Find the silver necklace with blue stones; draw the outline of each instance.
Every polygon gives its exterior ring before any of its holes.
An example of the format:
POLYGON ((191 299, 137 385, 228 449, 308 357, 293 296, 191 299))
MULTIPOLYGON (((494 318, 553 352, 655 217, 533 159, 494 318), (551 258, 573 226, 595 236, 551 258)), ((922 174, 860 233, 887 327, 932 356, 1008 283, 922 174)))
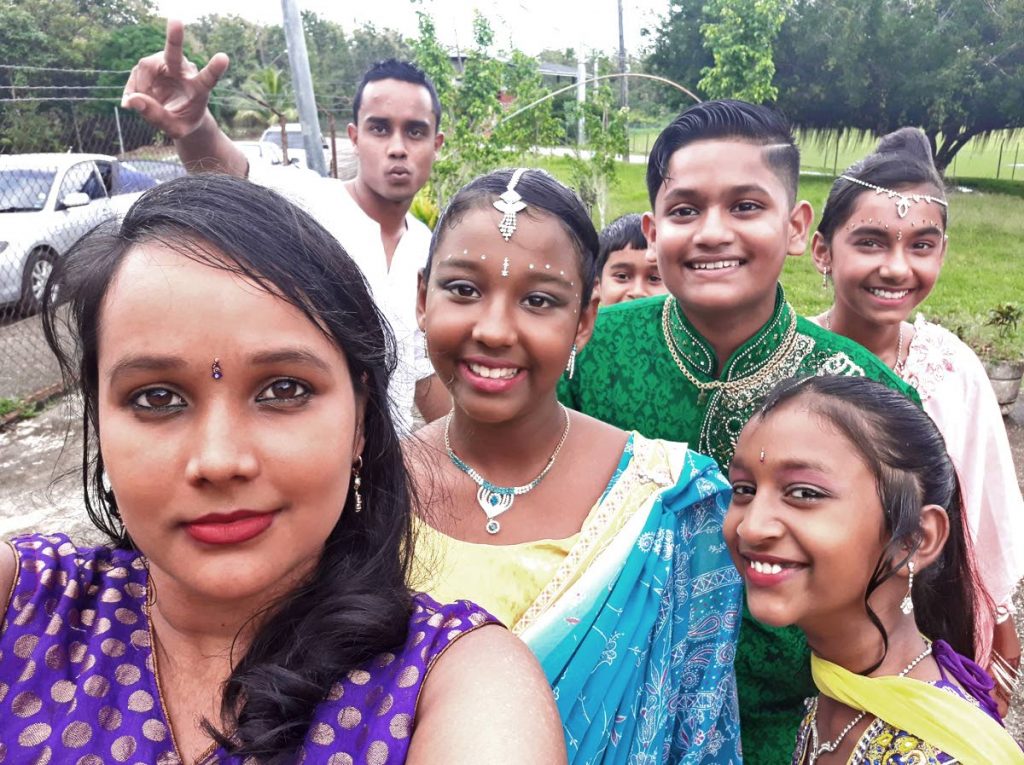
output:
POLYGON ((497 518, 512 507, 515 497, 525 494, 537 487, 552 468, 558 455, 566 440, 570 429, 570 417, 566 408, 559 404, 565 419, 565 425, 560 439, 546 465, 536 478, 527 484, 513 487, 498 486, 488 481, 453 452, 450 442, 450 423, 454 412, 449 412, 445 420, 444 441, 448 456, 455 466, 470 477, 478 485, 477 500, 488 519, 485 528, 488 533, 493 535, 500 532, 501 526, 497 518))

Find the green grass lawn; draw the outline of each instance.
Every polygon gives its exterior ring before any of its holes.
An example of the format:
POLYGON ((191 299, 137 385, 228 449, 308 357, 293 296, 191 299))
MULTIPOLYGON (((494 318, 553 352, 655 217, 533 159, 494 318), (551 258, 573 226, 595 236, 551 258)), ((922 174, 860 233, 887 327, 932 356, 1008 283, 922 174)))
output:
MULTIPOLYGON (((999 179, 1024 181, 1024 136, 1003 131, 984 139, 973 139, 957 155, 947 174, 949 178, 996 178, 998 169, 999 179)), ((860 133, 850 132, 837 138, 837 131, 798 132, 797 137, 801 152, 801 165, 804 170, 835 174, 871 152, 877 144, 877 137, 860 133)), ((659 128, 639 127, 629 130, 631 153, 647 155, 659 132, 659 128)))
MULTIPOLYGON (((930 319, 936 319, 950 327, 977 325, 984 321, 990 308, 1001 303, 1015 303, 1024 307, 1024 181, 1013 184, 963 180, 964 186, 978 189, 970 192, 954 191, 950 197, 950 242, 945 264, 937 286, 919 309, 930 319)), ((796 310, 806 315, 818 313, 829 305, 830 293, 821 288, 821 278, 808 255, 788 259, 781 279, 796 310)), ((607 220, 628 212, 643 212, 649 208, 644 177, 645 166, 637 164, 620 164, 618 181, 611 191, 607 220)), ((816 215, 820 213, 831 184, 831 178, 813 175, 801 175, 800 195, 813 205, 816 215)), ((534 163, 545 168, 564 181, 570 178, 569 161, 563 158, 535 158, 534 163)), ((1011 341, 1024 353, 1024 331, 1022 327, 1011 341)))

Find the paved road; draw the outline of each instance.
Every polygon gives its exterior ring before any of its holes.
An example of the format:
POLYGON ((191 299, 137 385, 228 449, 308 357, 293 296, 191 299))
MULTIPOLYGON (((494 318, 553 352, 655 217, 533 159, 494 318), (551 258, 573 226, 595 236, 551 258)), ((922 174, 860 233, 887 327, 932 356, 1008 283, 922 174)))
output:
POLYGON ((60 374, 55 358, 46 346, 39 317, 35 316, 19 320, 12 317, 6 309, 0 315, 0 358, 3 362, 0 366, 0 398, 23 399, 47 388, 60 381, 60 374))

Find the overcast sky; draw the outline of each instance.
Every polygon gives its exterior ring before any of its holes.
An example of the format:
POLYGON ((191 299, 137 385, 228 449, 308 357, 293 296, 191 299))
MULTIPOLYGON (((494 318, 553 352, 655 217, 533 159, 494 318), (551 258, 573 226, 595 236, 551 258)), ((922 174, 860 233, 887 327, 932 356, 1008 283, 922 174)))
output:
MULTIPOLYGON (((478 8, 492 23, 498 48, 516 47, 532 55, 546 48, 561 49, 569 47, 615 52, 618 46, 617 0, 504 0, 425 0, 418 6, 427 9, 435 20, 441 42, 452 47, 471 43, 473 10, 478 8)), ((299 7, 340 23, 346 30, 369 21, 379 27, 390 27, 409 37, 416 34, 415 6, 408 0, 298 0, 299 7)), ((158 0, 157 4, 161 15, 180 18, 187 22, 208 14, 236 14, 260 23, 280 23, 282 16, 280 0, 158 0)), ((641 37, 640 28, 656 26, 658 18, 667 11, 669 0, 623 0, 626 49, 633 53, 648 42, 641 37)))

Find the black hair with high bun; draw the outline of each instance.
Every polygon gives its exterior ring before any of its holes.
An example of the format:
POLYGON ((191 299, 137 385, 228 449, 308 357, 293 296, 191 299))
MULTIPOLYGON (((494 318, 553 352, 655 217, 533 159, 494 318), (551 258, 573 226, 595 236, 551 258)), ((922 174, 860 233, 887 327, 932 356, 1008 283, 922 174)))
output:
MULTIPOLYGON (((928 139, 919 128, 904 127, 883 137, 874 152, 846 169, 843 174, 885 189, 901 191, 913 186, 928 185, 932 187, 932 195, 945 201, 945 187, 941 176, 936 168, 928 139)), ((829 244, 833 235, 851 216, 857 200, 864 193, 875 193, 869 188, 841 177, 832 184, 817 230, 829 244)), ((947 222, 947 206, 937 205, 944 227, 947 222)))

